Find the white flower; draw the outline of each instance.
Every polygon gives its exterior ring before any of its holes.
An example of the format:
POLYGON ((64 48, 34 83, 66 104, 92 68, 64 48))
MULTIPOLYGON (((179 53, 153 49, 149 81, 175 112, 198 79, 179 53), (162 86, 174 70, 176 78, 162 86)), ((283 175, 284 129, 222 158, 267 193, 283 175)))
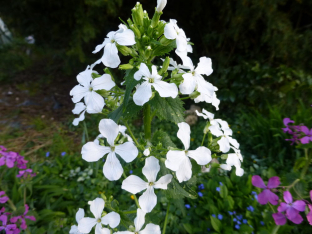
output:
POLYGON ((125 231, 120 231, 113 234, 161 234, 160 227, 157 225, 149 223, 146 226, 143 230, 141 230, 145 222, 145 214, 146 214, 143 210, 139 209, 137 209, 137 216, 134 220, 135 230, 135 232, 125 231))
POLYGON ((75 104, 75 108, 72 111, 73 114, 80 114, 80 116, 79 117, 74 119, 73 121, 73 125, 76 126, 80 123, 79 122, 84 120, 85 118, 86 107, 84 103, 80 102, 75 104))
MULTIPOLYGON (((78 224, 80 220, 84 217, 85 213, 83 209, 81 208, 80 207, 76 214, 76 221, 78 224)), ((78 230, 78 226, 74 225, 70 227, 72 228, 70 229, 69 234, 85 234, 83 233, 78 230)))
POLYGON ((78 230, 83 233, 89 233, 94 226, 96 226, 95 229, 95 234, 110 234, 110 230, 107 228, 102 228, 102 224, 104 225, 108 225, 112 228, 114 228, 118 226, 120 222, 120 216, 119 214, 115 212, 111 212, 106 215, 103 217, 101 217, 103 212, 105 203, 103 199, 101 198, 97 198, 94 200, 89 202, 90 206, 90 209, 93 214, 95 218, 86 217, 81 219, 78 224, 78 230))
POLYGON ((156 11, 158 12, 162 12, 165 7, 167 3, 167 0, 157 0, 157 4, 156 11))
POLYGON ((220 100, 217 97, 215 91, 219 90, 214 86, 214 90, 213 95, 211 92, 201 92, 199 96, 194 99, 195 104, 196 103, 202 102, 211 103, 214 107, 215 105, 216 110, 220 110, 219 109, 220 100), (212 96, 210 95, 212 94, 212 96))
POLYGON ((115 145, 114 141, 118 135, 119 131, 119 127, 113 120, 107 119, 102 119, 99 124, 99 130, 102 136, 106 138, 109 146, 103 146, 99 145, 98 141, 86 143, 82 148, 82 158, 89 162, 93 162, 97 161, 105 155, 108 154, 107 158, 104 164, 103 171, 104 175, 107 179, 111 181, 118 180, 121 176, 123 172, 123 169, 119 161, 116 156, 116 153, 128 163, 133 161, 138 155, 138 150, 135 145, 131 142, 126 142, 120 145, 115 145))
POLYGON ((127 128, 126 127, 122 125, 118 125, 119 129, 119 131, 123 136, 127 138, 128 141, 133 142, 133 139, 127 134, 125 132, 127 128))
POLYGON ((133 96, 133 99, 136 105, 142 106, 147 102, 148 102, 152 95, 152 85, 161 97, 170 97, 175 98, 178 94, 178 90, 177 86, 173 83, 168 83, 161 80, 162 76, 158 75, 156 66, 152 65, 152 75, 146 65, 147 64, 141 63, 139 71, 138 71, 134 74, 134 78, 139 81, 143 76, 144 82, 143 82, 139 85, 137 85, 137 89, 133 96))
POLYGON ((145 159, 145 165, 142 171, 146 178, 147 178, 148 182, 146 182, 139 177, 134 175, 131 175, 125 179, 122 183, 122 189, 123 189, 133 194, 135 194, 141 191, 146 189, 146 191, 140 196, 139 200, 139 204, 143 211, 147 213, 151 212, 154 207, 156 206, 157 202, 157 197, 154 192, 154 188, 157 189, 167 189, 167 185, 171 182, 172 175, 168 174, 161 177, 157 182, 156 179, 157 175, 160 169, 159 160, 152 156, 145 159))
POLYGON ((229 126, 227 122, 223 120, 219 119, 214 119, 214 114, 213 114, 209 112, 203 108, 202 111, 202 113, 199 113, 196 109, 195 111, 197 115, 203 117, 205 119, 209 119, 210 124, 209 129, 212 133, 214 135, 222 135, 222 130, 221 132, 220 127, 221 125, 223 129, 225 129, 229 128, 229 126))
POLYGON ((88 113, 100 113, 105 105, 104 98, 99 94, 94 91, 105 89, 103 90, 109 90, 116 85, 112 80, 110 74, 105 74, 100 77, 93 79, 91 75, 93 73, 98 73, 87 68, 86 70, 78 74, 77 79, 80 85, 76 85, 70 92, 70 95, 73 96, 72 101, 75 103, 79 102, 83 97, 87 107, 86 109, 88 113))
POLYGON ((150 149, 148 148, 146 148, 143 153, 145 156, 149 156, 150 154, 150 149))
POLYGON ((211 155, 211 151, 207 148, 203 146, 198 147, 196 150, 188 150, 190 145, 190 127, 187 123, 183 122, 178 124, 179 128, 177 135, 182 142, 186 150, 181 151, 175 150, 169 150, 167 154, 167 159, 165 162, 166 167, 174 171, 176 171, 176 175, 180 183, 186 181, 190 179, 192 175, 192 166, 189 158, 193 158, 199 165, 206 165, 212 160, 211 155))
POLYGON ((206 57, 201 57, 197 67, 196 70, 193 65, 194 64, 190 64, 190 69, 191 69, 190 73, 186 73, 182 75, 184 79, 182 83, 179 86, 180 92, 183 94, 191 94, 195 89, 196 88, 200 93, 204 92, 204 93, 208 92, 212 97, 214 90, 214 86, 205 80, 201 75, 205 75, 209 76, 213 71, 212 66, 211 59, 206 57))
POLYGON ((113 31, 107 34, 107 37, 102 44, 96 46, 95 50, 92 52, 95 53, 99 52, 103 47, 104 49, 104 53, 101 59, 101 60, 105 66, 109 67, 114 68, 118 67, 120 63, 120 59, 118 55, 118 50, 116 46, 116 43, 123 46, 130 46, 135 44, 135 36, 132 30, 128 29, 125 25, 121 24, 118 31, 113 31))
MULTIPOLYGON (((185 73, 185 71, 181 69, 190 69, 189 67, 178 64, 180 65, 178 65, 176 61, 174 61, 171 57, 170 59, 170 65, 171 65, 173 66, 169 66, 168 69, 169 71, 176 70, 179 72, 177 73, 185 73)), ((162 59, 163 61, 165 60, 163 59, 162 59)))
MULTIPOLYGON (((183 52, 188 50, 187 45, 188 40, 187 39, 185 33, 182 29, 177 26, 177 21, 173 19, 170 19, 170 23, 166 24, 164 31, 164 35, 167 39, 176 40, 177 47, 177 51, 179 51, 183 52)), ((178 55, 181 57, 179 54, 178 55)))

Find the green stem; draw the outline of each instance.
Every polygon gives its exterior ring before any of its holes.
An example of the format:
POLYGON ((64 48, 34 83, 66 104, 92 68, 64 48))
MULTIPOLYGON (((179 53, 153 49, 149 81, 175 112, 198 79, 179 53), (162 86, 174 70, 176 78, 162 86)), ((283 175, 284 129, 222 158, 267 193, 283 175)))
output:
POLYGON ((166 230, 166 228, 168 221, 168 217, 170 205, 170 203, 168 203, 167 208, 165 220, 163 228, 162 234, 165 234, 166 230))
POLYGON ((280 225, 276 225, 272 231, 272 234, 276 234, 278 231, 280 227, 280 225))
POLYGON ((185 98, 180 98, 180 100, 185 100, 191 98, 189 97, 183 97, 185 98))
POLYGON ((132 138, 138 147, 139 147, 139 144, 133 133, 130 128, 127 122, 128 121, 123 120, 124 123, 127 128, 127 129, 129 132, 132 138))
POLYGON ((26 203, 26 187, 24 187, 24 206, 26 203))
POLYGON ((304 179, 305 176, 309 168, 310 163, 311 159, 309 155, 308 154, 306 149, 305 154, 306 155, 308 155, 307 158, 307 162, 301 173, 300 178, 300 179, 304 179))
POLYGON ((201 146, 203 146, 206 135, 205 133, 202 140, 201 146))
MULTIPOLYGON (((83 121, 84 129, 84 133, 86 137, 86 141, 88 142, 89 140, 88 131, 85 121, 83 121)), ((84 141, 83 143, 85 143, 84 141)))
POLYGON ((136 211, 138 210, 133 210, 131 211, 123 211, 124 214, 130 214, 138 212, 136 211))
POLYGON ((143 113, 144 127, 144 131, 146 140, 148 140, 148 142, 151 138, 151 120, 152 122, 151 115, 151 108, 149 104, 148 103, 144 105, 143 113))

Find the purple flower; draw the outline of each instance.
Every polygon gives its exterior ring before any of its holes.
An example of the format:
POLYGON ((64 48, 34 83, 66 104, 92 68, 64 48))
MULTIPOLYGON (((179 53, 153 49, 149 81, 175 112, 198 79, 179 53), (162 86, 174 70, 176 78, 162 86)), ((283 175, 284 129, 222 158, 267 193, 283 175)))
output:
POLYGON ((11 234, 20 233, 16 230, 20 231, 19 228, 18 230, 16 224, 7 224, 7 219, 9 218, 5 215, 1 215, 0 217, 0 221, 2 221, 2 226, 0 226, 0 231, 5 230, 5 233, 7 234, 11 234))
POLYGON ((282 130, 286 133, 292 133, 292 132, 288 125, 290 123, 294 123, 294 121, 289 118, 285 118, 284 117, 283 122, 286 127, 287 128, 282 128, 282 130))
POLYGON ((273 214, 272 215, 272 216, 277 226, 278 225, 285 225, 287 220, 285 215, 282 213, 275 213, 273 214))
POLYGON ((312 142, 312 129, 310 130, 305 126, 301 126, 301 132, 302 132, 307 136, 305 136, 302 138, 300 140, 302 144, 308 144, 311 140, 312 142))
POLYGON ((27 229, 27 225, 25 219, 29 219, 33 221, 36 221, 36 218, 33 216, 29 216, 25 215, 27 214, 29 210, 29 207, 26 203, 25 205, 25 213, 24 211, 23 215, 17 216, 10 219, 10 222, 15 223, 19 220, 21 221, 21 225, 20 226, 22 230, 23 230, 27 229))
POLYGON ((299 213, 301 211, 305 211, 305 207, 306 205, 304 201, 300 200, 293 202, 292 196, 290 192, 289 191, 285 191, 283 194, 284 199, 286 203, 280 203, 280 205, 277 210, 278 210, 279 213, 286 211, 286 217, 291 221, 295 223, 298 222, 303 220, 299 213))
POLYGON ((216 215, 214 214, 210 215, 215 218, 216 218, 216 215))
POLYGON ((50 152, 46 152, 46 157, 49 157, 50 156, 50 152))
POLYGON ((134 172, 131 170, 128 172, 131 174, 134 172))
POLYGON ((198 191, 198 195, 201 197, 203 197, 203 193, 199 192, 198 191))
POLYGON ((185 206, 188 210, 189 209, 192 207, 188 204, 185 204, 185 206))
MULTIPOLYGON (((310 225, 312 225, 312 205, 308 204, 308 206, 310 210, 310 211, 307 215, 307 219, 310 225)), ((312 202, 312 189, 310 192, 310 198, 312 202)))
POLYGON ((260 221, 260 224, 263 226, 266 224, 262 221, 260 221))
POLYGON ((3 195, 5 195, 5 192, 4 191, 0 191, 0 196, 4 197, 1 197, 0 198, 0 203, 5 203, 10 199, 6 196, 4 196, 3 195))
POLYGON ((271 177, 268 182, 268 185, 266 186, 263 181, 261 177, 257 175, 254 175, 252 178, 252 182, 253 186, 258 187, 264 189, 258 196, 258 202, 263 205, 268 203, 269 202, 273 205, 277 205, 278 203, 278 196, 271 191, 271 189, 278 187, 280 183, 279 177, 275 176, 276 177, 271 177))
POLYGON ((236 229, 240 229, 240 227, 237 223, 235 226, 236 229))
POLYGON ((204 190, 204 184, 201 184, 197 187, 201 190, 204 190))
POLYGON ((23 176, 25 178, 27 178, 29 175, 29 177, 33 177, 36 176, 36 173, 31 173, 33 172, 32 169, 25 169, 27 170, 23 170, 19 171, 19 174, 15 176, 19 178, 23 176))
POLYGON ((254 210, 254 209, 251 205, 247 207, 247 210, 253 212, 254 210))

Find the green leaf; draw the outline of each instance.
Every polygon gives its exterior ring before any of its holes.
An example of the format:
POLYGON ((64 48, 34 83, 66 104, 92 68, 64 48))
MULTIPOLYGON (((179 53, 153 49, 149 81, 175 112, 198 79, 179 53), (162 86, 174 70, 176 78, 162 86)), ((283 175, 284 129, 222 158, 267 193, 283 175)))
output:
POLYGON ((161 45, 157 45, 153 50, 153 56, 161 56, 166 54, 170 52, 174 49, 176 48, 176 42, 174 39, 169 45, 165 46, 161 45))
POLYGON ((172 141, 169 135, 165 132, 161 130, 156 131, 153 135, 152 140, 152 144, 157 145, 159 143, 161 143, 164 148, 172 147, 176 148, 176 146, 172 141))
POLYGON ((222 224, 217 218, 211 216, 210 218, 211 220, 212 227, 213 227, 215 231, 220 232, 222 224))
POLYGON ((192 229, 193 231, 192 225, 188 223, 184 223, 186 224, 183 224, 183 226, 188 233, 192 234, 193 233, 192 229))
POLYGON ((301 168, 305 166, 307 162, 307 159, 303 157, 299 158, 296 160, 294 167, 295 172, 296 171, 301 168))
POLYGON ((183 105, 184 103, 178 98, 172 99, 174 98, 168 97, 170 98, 161 98, 158 93, 156 93, 154 98, 150 101, 150 104, 153 110, 160 120, 165 120, 170 121, 176 124, 182 122, 186 121, 185 120, 183 116, 184 110, 183 105))
POLYGON ((121 116, 122 116, 123 110, 123 104, 121 104, 117 109, 108 114, 108 117, 113 120, 117 123, 121 116))
POLYGON ((136 118, 139 112, 142 110, 143 106, 140 106, 136 105, 132 99, 130 99, 127 105, 125 110, 123 112, 123 116, 124 116, 128 119, 132 118, 136 118))
POLYGON ((222 198, 226 198, 228 195, 228 189, 227 188, 224 184, 221 186, 220 187, 221 191, 220 189, 220 194, 222 198))
POLYGON ((134 75, 137 70, 138 69, 134 68, 130 70, 129 70, 126 72, 125 81, 126 88, 123 105, 124 111, 127 107, 128 101, 129 101, 130 95, 133 89, 133 88, 140 82, 134 79, 134 75))
POLYGON ((225 208, 227 208, 227 210, 232 210, 234 206, 234 202, 235 203, 232 197, 231 196, 227 196, 227 199, 226 197, 224 204, 225 202, 225 208))
POLYGON ((168 187, 167 191, 165 191, 170 197, 175 199, 180 198, 186 197, 191 199, 195 199, 198 197, 196 191, 191 190, 188 186, 184 186, 183 189, 180 184, 174 179, 173 179, 171 183, 168 186, 168 187))

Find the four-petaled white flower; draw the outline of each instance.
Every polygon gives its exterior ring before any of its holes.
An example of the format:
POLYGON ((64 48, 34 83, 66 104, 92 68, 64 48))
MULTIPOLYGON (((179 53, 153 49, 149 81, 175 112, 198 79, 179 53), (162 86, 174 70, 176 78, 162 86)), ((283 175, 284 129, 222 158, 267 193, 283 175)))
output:
POLYGON ((203 146, 198 147, 196 150, 188 150, 190 145, 190 127, 187 123, 183 122, 178 124, 179 130, 177 134, 178 137, 182 142, 186 150, 181 151, 175 150, 169 150, 167 154, 167 159, 165 162, 166 167, 174 171, 176 171, 176 175, 180 183, 186 181, 190 179, 192 175, 192 166, 189 158, 193 158, 199 165, 204 165, 208 164, 211 160, 211 151, 207 148, 203 146))
POLYGON ((145 215, 146 213, 141 209, 137 209, 137 216, 134 220, 135 230, 134 232, 128 231, 120 231, 113 234, 161 234, 160 228, 159 225, 151 224, 152 223, 147 224, 145 228, 142 230, 141 230, 145 222, 145 215))
POLYGON ((165 7, 167 3, 167 0, 157 0, 157 4, 156 11, 158 12, 162 12, 165 7))
POLYGON ((72 111, 73 114, 78 114, 76 115, 80 114, 80 116, 79 117, 74 119, 73 121, 73 125, 76 126, 80 123, 79 122, 84 120, 85 118, 86 107, 84 103, 83 102, 79 102, 75 104, 75 108, 72 111))
POLYGON ((159 75, 158 75, 156 66, 152 65, 152 72, 151 74, 146 64, 142 63, 141 63, 139 71, 138 71, 134 74, 134 78, 139 81, 142 77, 145 81, 141 83, 141 84, 137 86, 137 89, 133 96, 133 101, 134 101, 136 105, 142 106, 147 102, 148 102, 152 95, 152 85, 161 97, 170 97, 175 98, 178 94, 178 90, 177 86, 173 83, 168 83, 161 80, 163 78, 159 75))
MULTIPOLYGON (((191 69, 188 67, 183 65, 177 64, 178 63, 171 58, 170 59, 170 65, 171 65, 173 66, 169 66, 168 69, 170 71, 177 70, 179 74, 180 73, 187 73, 183 70, 181 69, 191 69)), ((162 60, 164 61, 163 58, 162 60)))
POLYGON ((120 130, 118 125, 112 120, 108 119, 101 119, 99 126, 99 130, 103 137, 107 139, 109 146, 101 146, 98 141, 94 142, 89 142, 84 145, 81 152, 83 159, 89 162, 93 162, 97 161, 105 155, 108 154, 108 155, 103 167, 103 171, 104 175, 108 180, 113 181, 117 180, 122 176, 123 170, 119 160, 116 158, 116 153, 128 163, 133 161, 138 155, 138 150, 135 145, 131 142, 126 142, 120 145, 115 145, 114 142, 120 130))
POLYGON ((109 67, 114 68, 118 67, 121 61, 118 55, 118 50, 116 46, 116 43, 123 46, 130 46, 135 44, 135 36, 132 30, 128 29, 125 25, 121 24, 118 31, 113 31, 108 33, 107 36, 102 44, 96 46, 95 51, 94 49, 93 53, 97 53, 98 52, 103 48, 104 48, 104 53, 101 59, 101 60, 105 66, 109 67))
POLYGON ((220 100, 218 99, 215 91, 219 90, 214 86, 214 91, 212 96, 211 97, 211 92, 201 92, 199 96, 194 99, 195 104, 196 103, 202 102, 211 103, 214 107, 215 105, 216 110, 220 110, 219 109, 220 100))
POLYGON ((95 71, 93 71, 87 68, 86 70, 82 72, 77 75, 77 81, 80 83, 77 85, 70 91, 70 95, 73 96, 72 101, 75 103, 79 102, 83 97, 87 108, 86 106, 87 113, 98 113, 102 112, 102 110, 105 104, 104 99, 101 95, 94 91, 101 90, 109 90, 116 85, 112 80, 110 74, 105 74, 100 77, 93 79, 92 77, 92 73, 98 73, 95 71))
POLYGON ((142 170, 142 171, 146 178, 147 178, 148 182, 146 182, 139 177, 134 175, 131 175, 125 179, 122 183, 122 189, 123 189, 133 194, 135 194, 141 191, 146 189, 146 191, 140 196, 139 200, 139 204, 143 211, 147 213, 151 212, 154 207, 156 206, 157 202, 157 197, 154 192, 154 188, 157 189, 167 189, 167 185, 171 182, 172 175, 168 174, 161 177, 157 182, 156 179, 157 175, 160 169, 159 160, 152 156, 145 159, 145 165, 142 170))
POLYGON ((221 125, 223 129, 229 128, 229 126, 227 122, 223 120, 219 119, 214 119, 214 114, 213 114, 209 112, 203 108, 202 111, 202 113, 199 113, 196 109, 195 111, 197 115, 203 117, 205 119, 209 119, 210 124, 209 129, 214 135, 219 133, 223 134, 222 133, 220 130, 220 125, 221 125))
MULTIPOLYGON (((76 222, 79 223, 79 221, 83 218, 84 218, 85 213, 84 210, 85 209, 80 208, 79 209, 76 214, 76 222)), ((71 228, 69 232, 69 234, 85 234, 83 233, 78 230, 78 226, 74 225, 72 226, 71 227, 71 228)))
POLYGON ((236 170, 236 175, 238 176, 242 176, 244 174, 244 170, 241 167, 241 163, 243 160, 242 156, 239 150, 233 147, 230 147, 236 152, 234 153, 228 154, 227 161, 226 159, 226 164, 221 164, 220 167, 225 170, 231 170, 232 166, 235 166, 236 170))
POLYGON ((101 198, 97 198, 94 200, 89 202, 90 206, 90 209, 93 214, 95 218, 86 217, 81 219, 78 224, 78 230, 83 233, 90 233, 91 229, 95 226, 95 234, 110 234, 110 230, 107 228, 102 228, 102 224, 104 225, 108 225, 112 228, 114 228, 118 226, 120 222, 120 216, 119 214, 115 212, 111 212, 102 217, 102 213, 104 209, 105 201, 101 198))

